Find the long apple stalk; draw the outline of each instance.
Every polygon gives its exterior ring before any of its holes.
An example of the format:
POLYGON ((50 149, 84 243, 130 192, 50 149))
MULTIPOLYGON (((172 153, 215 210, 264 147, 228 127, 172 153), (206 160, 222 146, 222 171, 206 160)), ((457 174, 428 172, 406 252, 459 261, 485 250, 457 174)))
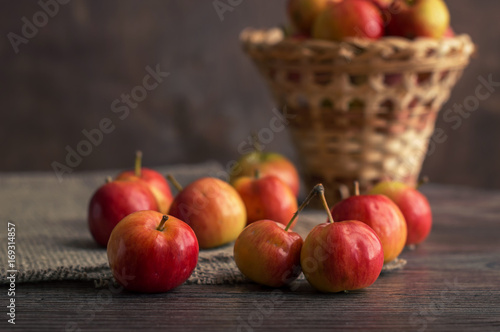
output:
POLYGON ((177 181, 173 175, 169 174, 167 174, 166 177, 169 182, 179 191, 177 192, 181 192, 183 189, 182 185, 177 181))
POLYGON ((329 223, 334 223, 334 222, 330 209, 326 200, 324 190, 324 186, 321 184, 317 185, 318 186, 319 186, 317 190, 319 192, 322 203, 323 206, 326 212, 327 212, 329 223))
POLYGON ((136 150, 135 167, 135 174, 137 177, 141 177, 142 169, 142 151, 138 150, 137 152, 136 150))
POLYGON ((303 202, 299 207, 297 211, 296 211, 287 225, 284 231, 288 231, 291 226, 298 215, 310 202, 322 189, 324 192, 324 188, 322 184, 317 184, 309 193, 305 200, 303 202))

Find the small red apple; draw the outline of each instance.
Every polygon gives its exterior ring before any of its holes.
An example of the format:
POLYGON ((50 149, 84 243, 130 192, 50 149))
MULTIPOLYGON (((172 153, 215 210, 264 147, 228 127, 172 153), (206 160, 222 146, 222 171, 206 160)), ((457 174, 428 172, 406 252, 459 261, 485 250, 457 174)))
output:
POLYGON ((391 19, 388 23, 386 30, 387 35, 405 37, 411 39, 419 37, 425 37, 439 39, 443 37, 449 26, 450 16, 448 9, 444 1, 440 0, 395 0, 389 9, 393 12, 391 19))
POLYGON ((325 8, 327 3, 334 0, 288 0, 287 7, 287 13, 290 21, 294 27, 297 31, 308 35, 310 33, 312 25, 317 15, 325 8))
POLYGON ((126 216, 134 212, 144 210, 157 210, 158 208, 155 198, 148 187, 141 181, 113 181, 109 178, 107 183, 100 187, 93 195, 90 201, 88 211, 88 223, 90 231, 93 237, 98 244, 104 247, 107 245, 109 237, 114 227, 126 216))
POLYGON ((143 180, 157 200, 159 213, 167 213, 173 198, 169 185, 164 176, 158 172, 147 168, 141 167, 142 157, 142 151, 136 152, 135 170, 122 172, 116 178, 116 180, 126 180, 130 181, 143 180))
POLYGON ((291 231, 292 225, 294 225, 298 214, 308 205, 310 201, 319 191, 319 185, 316 185, 287 223, 286 228, 284 224, 268 219, 257 221, 247 226, 238 237, 234 246, 234 258, 237 266, 242 273, 254 282, 264 285, 274 287, 280 287, 290 283, 301 274, 300 257, 303 241, 300 235, 291 231))
POLYGON ((303 241, 300 235, 292 231, 283 224, 268 219, 257 221, 247 226, 242 232, 237 239, 234 246, 234 259, 237 266, 244 275, 253 281, 260 284, 272 287, 281 287, 295 280, 301 274, 300 261, 300 254, 303 241))
POLYGON ((432 226, 432 212, 427 198, 416 189, 403 183, 390 181, 385 181, 378 184, 370 190, 370 194, 381 194, 390 198, 400 209, 405 219, 407 226, 407 236, 406 245, 418 244, 424 241, 430 233, 432 226))
POLYGON ((235 167, 231 173, 230 181, 233 185, 237 178, 243 176, 254 176, 255 172, 258 170, 261 176, 273 175, 281 179, 286 184, 289 186, 296 198, 299 194, 300 180, 297 170, 291 161, 282 155, 277 153, 255 150, 243 156, 238 160, 237 167, 235 167))
MULTIPOLYGON (((277 177, 272 175, 260 177, 257 170, 255 177, 241 177, 236 180, 233 185, 239 194, 245 204, 247 215, 247 225, 258 220, 269 219, 282 224, 286 225, 297 209, 297 200, 290 188, 277 177)), ((293 229, 294 224, 290 226, 293 229)))
POLYGON ((341 41, 348 37, 353 37, 371 39, 379 39, 383 34, 383 22, 382 15, 379 9, 371 2, 363 0, 345 0, 337 3, 328 3, 325 9, 317 16, 313 26, 312 33, 313 38, 337 41, 341 41))
POLYGON ((194 230, 201 248, 206 249, 220 246, 235 240, 246 225, 246 212, 244 203, 237 192, 232 186, 225 182, 216 178, 206 177, 195 181, 180 191, 174 199, 170 208, 169 214, 182 220, 188 224, 194 230))
POLYGON ((367 287, 374 283, 381 273, 384 259, 381 241, 373 230, 365 224, 357 220, 334 221, 330 212, 322 189, 321 194, 323 205, 329 216, 328 222, 316 226, 308 235, 302 247, 301 254, 301 264, 305 277, 312 286, 321 292, 336 292, 359 289, 367 287))
POLYGON ((387 197, 382 195, 359 195, 358 188, 355 195, 343 200, 339 202, 333 207, 331 213, 335 221, 352 220, 358 220, 368 225, 373 229, 380 239, 384 254, 384 263, 387 263, 397 258, 404 248, 407 237, 407 228, 404 216, 396 204, 387 197))
POLYGON ((133 291, 150 293, 165 292, 179 286, 189 278, 197 264, 199 251, 197 239, 192 229, 185 223, 174 217, 162 214, 156 211, 139 211, 131 214, 124 218, 115 228, 111 234, 107 248, 108 261, 114 277, 124 288, 133 291))

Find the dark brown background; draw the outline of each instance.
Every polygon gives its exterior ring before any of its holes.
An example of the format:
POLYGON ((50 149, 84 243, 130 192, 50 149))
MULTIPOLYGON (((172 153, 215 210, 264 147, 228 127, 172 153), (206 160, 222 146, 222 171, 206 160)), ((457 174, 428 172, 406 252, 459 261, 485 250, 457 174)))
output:
MULTIPOLYGON (((30 20, 40 8, 36 1, 13 1, 1 0, 0 5, 0 34, 1 74, 0 103, 2 128, 0 138, 3 155, 0 159, 0 171, 52 170, 51 163, 57 161, 64 163, 66 145, 74 148, 84 137, 80 131, 96 128, 103 117, 111 118, 116 127, 115 131, 104 136, 103 142, 92 151, 74 171, 131 166, 134 150, 141 148, 144 152, 146 165, 151 166, 214 159, 225 163, 238 157, 237 147, 250 133, 267 126, 272 116, 273 103, 262 79, 240 48, 237 35, 247 26, 270 27, 285 22, 284 1, 244 0, 220 21, 211 1, 152 1, 112 0, 106 1, 74 0, 60 7, 58 12, 28 43, 19 45, 19 53, 15 54, 6 35, 11 31, 20 35, 24 16, 30 20), (123 93, 129 93, 133 87, 142 83, 146 65, 156 66, 171 73, 124 121, 111 112, 111 103, 123 93)), ((436 125, 444 129, 448 138, 425 163, 424 172, 437 182, 500 188, 499 124, 500 88, 488 99, 456 130, 442 120, 442 112, 436 125)), ((492 74, 495 81, 500 81, 500 25, 498 17, 500 3, 496 1, 448 0, 455 31, 469 33, 479 48, 479 57, 473 61, 456 87, 445 109, 463 101, 466 96, 474 94, 478 77, 492 74)), ((279 151, 297 161, 288 133, 282 132, 269 144, 268 149, 279 151)))

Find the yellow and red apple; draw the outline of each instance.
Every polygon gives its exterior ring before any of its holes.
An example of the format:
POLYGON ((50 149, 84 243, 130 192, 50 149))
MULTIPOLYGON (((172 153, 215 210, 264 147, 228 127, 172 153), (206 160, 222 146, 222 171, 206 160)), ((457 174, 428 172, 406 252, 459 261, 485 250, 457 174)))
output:
MULTIPOLYGON (((247 225, 258 220, 269 219, 282 224, 286 225, 298 208, 296 197, 289 187, 277 177, 273 175, 261 177, 257 174, 254 178, 246 176, 236 179, 233 185, 242 199, 245 205, 247 213, 247 225)), ((294 225, 291 225, 292 230, 294 225)))
POLYGON ((217 247, 228 243, 235 240, 244 228, 246 224, 246 211, 245 206, 237 191, 232 186, 225 182, 216 178, 208 177, 196 180, 184 188, 177 194, 172 203, 170 209, 169 214, 182 220, 188 224, 194 231, 198 240, 200 248, 205 249, 217 247))
POLYGON ((260 176, 274 175, 280 179, 289 186, 295 196, 299 196, 300 180, 298 172, 293 163, 281 154, 271 152, 253 151, 241 157, 238 161, 237 165, 231 173, 230 179, 230 183, 234 184, 237 178, 244 176, 254 177, 256 171, 259 171, 260 176))

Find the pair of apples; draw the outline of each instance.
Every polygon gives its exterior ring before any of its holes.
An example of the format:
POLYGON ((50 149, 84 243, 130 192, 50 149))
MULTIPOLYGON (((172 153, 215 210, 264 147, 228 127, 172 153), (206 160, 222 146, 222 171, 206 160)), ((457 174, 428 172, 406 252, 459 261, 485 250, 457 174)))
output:
POLYGON ((429 234, 432 221, 431 211, 426 198, 415 189, 397 182, 382 182, 372 190, 373 194, 352 196, 336 204, 330 211, 324 196, 324 189, 321 184, 317 185, 299 208, 286 227, 272 220, 261 220, 246 227, 235 242, 234 251, 235 262, 242 273, 254 282, 273 287, 281 287, 296 279, 303 270, 306 278, 313 287, 324 292, 337 292, 365 288, 374 283, 380 274, 383 264, 394 260, 401 252, 406 244, 420 243, 429 234), (323 205, 328 215, 328 222, 315 226, 304 241, 291 228, 298 214, 311 199, 316 194, 321 194, 323 205), (394 202, 387 196, 375 193, 384 193, 393 198, 394 202))
POLYGON ((384 36, 399 36, 411 39, 418 37, 426 37, 438 39, 453 36, 453 32, 449 26, 450 16, 446 4, 441 0, 289 0, 287 6, 287 13, 294 29, 296 37, 321 39, 337 41, 341 41, 349 37, 354 37, 372 39, 378 39, 384 36))

